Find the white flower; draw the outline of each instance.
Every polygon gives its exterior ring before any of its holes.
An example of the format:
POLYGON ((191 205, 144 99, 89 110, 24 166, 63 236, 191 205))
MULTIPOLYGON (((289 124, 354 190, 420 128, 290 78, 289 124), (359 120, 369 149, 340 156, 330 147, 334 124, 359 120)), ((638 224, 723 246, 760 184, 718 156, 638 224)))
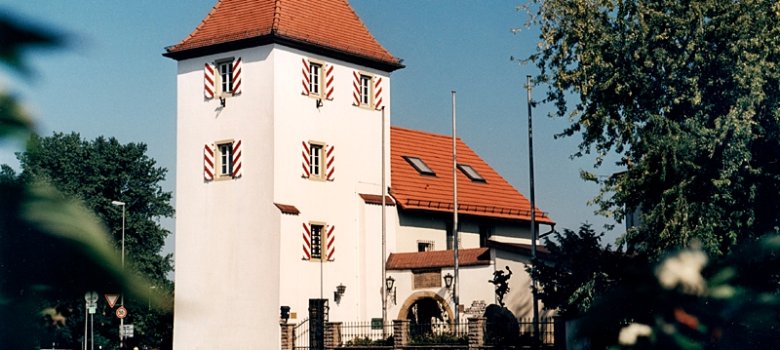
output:
POLYGON ((652 333, 652 329, 648 325, 636 323, 632 323, 627 326, 621 329, 619 335, 619 343, 622 345, 634 345, 636 342, 638 337, 649 337, 652 333))
POLYGON ((705 287, 705 282, 700 273, 702 269, 707 263, 707 257, 701 250, 687 250, 679 252, 676 256, 666 258, 656 271, 659 282, 665 289, 673 289, 679 285, 684 293, 699 295, 703 294, 705 287))

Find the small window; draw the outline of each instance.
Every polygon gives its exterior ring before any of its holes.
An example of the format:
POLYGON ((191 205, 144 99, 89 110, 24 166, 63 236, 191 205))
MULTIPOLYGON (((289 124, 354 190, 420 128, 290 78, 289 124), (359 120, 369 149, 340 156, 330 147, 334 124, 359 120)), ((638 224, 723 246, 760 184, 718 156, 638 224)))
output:
POLYGON ((231 177, 233 174, 233 143, 231 142, 217 144, 217 148, 218 174, 217 172, 218 177, 231 177))
POLYGON ((371 85, 372 77, 365 75, 360 75, 360 104, 366 106, 371 106, 371 85))
POLYGON ((471 180, 474 182, 481 182, 485 183, 486 181, 474 168, 469 165, 462 164, 458 164, 458 168, 471 180))
POLYGON ((435 246, 433 241, 417 241, 417 244, 418 252, 423 252, 434 251, 435 246))
POLYGON ((233 88, 233 84, 232 80, 233 76, 233 60, 228 61, 217 62, 220 82, 220 93, 232 93, 233 88))
POLYGON ((410 165, 422 175, 436 176, 434 171, 421 159, 417 157, 403 156, 406 161, 410 163, 410 165))
POLYGON ((320 260, 322 259, 324 235, 324 225, 318 224, 310 224, 310 228, 311 256, 311 260, 320 260))
POLYGON ((322 178, 323 174, 323 145, 320 144, 310 143, 309 162, 309 172, 311 177, 318 178, 322 178))
POLYGON ((321 91, 321 81, 322 65, 317 63, 310 63, 309 76, 309 88, 310 94, 315 95, 319 95, 321 91))

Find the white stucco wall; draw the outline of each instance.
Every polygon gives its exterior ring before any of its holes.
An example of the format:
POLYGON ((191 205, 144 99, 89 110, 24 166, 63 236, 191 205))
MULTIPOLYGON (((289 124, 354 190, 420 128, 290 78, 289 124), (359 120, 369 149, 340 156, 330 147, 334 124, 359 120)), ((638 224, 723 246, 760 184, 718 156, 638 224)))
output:
POLYGON ((266 165, 273 157, 274 148, 273 117, 273 79, 255 77, 272 77, 273 57, 268 46, 178 61, 177 106, 176 253, 174 341, 174 349, 255 349, 261 344, 278 346, 279 263, 279 214, 273 203, 273 171, 266 165), (241 96, 227 98, 225 108, 220 108, 218 99, 203 100, 203 64, 228 57, 241 57, 243 61, 243 90, 241 96), (243 140, 243 176, 238 179, 203 181, 203 146, 226 139, 243 140))
MULTIPOLYGON (((330 321, 346 320, 353 321, 381 317, 381 206, 366 205, 359 193, 380 195, 382 149, 380 140, 382 128, 381 111, 353 106, 353 72, 357 71, 383 78, 383 98, 386 109, 386 120, 384 128, 388 129, 390 120, 390 78, 387 73, 281 46, 274 45, 274 90, 276 94, 274 108, 274 202, 297 206, 301 215, 285 220, 281 232, 281 276, 279 305, 289 305, 300 319, 306 316, 309 298, 329 298, 330 321), (334 91, 332 100, 323 99, 321 108, 316 106, 316 99, 302 94, 302 59, 320 62, 333 67, 334 91), (335 249, 333 260, 324 262, 303 260, 303 225, 311 222, 320 222, 334 227, 335 249), (303 144, 311 141, 321 142, 334 148, 334 181, 315 180, 302 177, 303 144), (339 305, 334 302, 334 292, 339 284, 346 286, 346 291, 339 305)), ((392 207, 388 210, 388 234, 392 238, 394 211, 392 207)), ((386 177, 389 186, 389 157, 387 157, 386 177)), ((389 153, 389 131, 385 148, 389 153)))

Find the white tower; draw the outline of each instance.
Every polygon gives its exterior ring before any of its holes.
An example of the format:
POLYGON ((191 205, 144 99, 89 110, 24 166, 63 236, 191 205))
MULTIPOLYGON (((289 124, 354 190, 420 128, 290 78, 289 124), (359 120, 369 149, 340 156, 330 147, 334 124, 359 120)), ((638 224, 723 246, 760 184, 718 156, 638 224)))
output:
POLYGON ((381 194, 381 130, 389 128, 389 120, 381 126, 381 107, 390 115, 390 73, 404 66, 375 40, 345 0, 220 0, 191 34, 163 55, 178 61, 177 87, 176 283, 174 349, 240 349, 279 348, 279 306, 289 305, 300 321, 306 314, 308 298, 330 298, 330 319, 366 319, 381 316, 381 268, 380 209, 365 198, 381 194), (337 306, 333 293, 339 284, 347 287, 337 306))

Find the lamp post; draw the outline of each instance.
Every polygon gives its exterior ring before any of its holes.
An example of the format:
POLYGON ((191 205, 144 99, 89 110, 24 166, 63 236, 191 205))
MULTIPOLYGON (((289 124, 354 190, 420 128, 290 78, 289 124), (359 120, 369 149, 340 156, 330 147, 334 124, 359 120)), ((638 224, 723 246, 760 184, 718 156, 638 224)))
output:
MULTIPOLYGON (((115 206, 121 206, 122 210, 122 219, 121 242, 121 261, 122 269, 124 272, 125 262, 125 211, 126 203, 121 201, 112 201, 111 204, 115 206)), ((119 331, 120 349, 124 348, 123 347, 124 323, 124 318, 120 318, 120 333, 119 331)), ((123 293, 120 293, 120 304, 123 308, 124 302, 123 293)))

